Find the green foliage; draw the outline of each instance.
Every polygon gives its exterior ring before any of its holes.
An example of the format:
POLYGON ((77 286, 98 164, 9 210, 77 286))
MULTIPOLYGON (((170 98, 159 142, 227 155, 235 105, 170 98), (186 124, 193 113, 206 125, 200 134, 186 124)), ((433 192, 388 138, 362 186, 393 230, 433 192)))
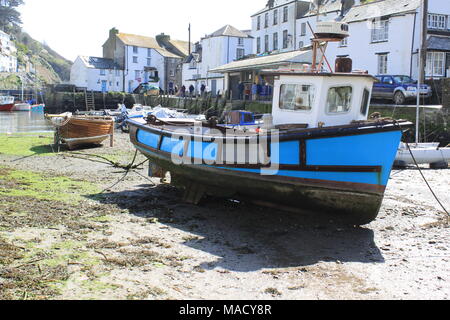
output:
POLYGON ((11 25, 19 25, 22 23, 21 16, 17 9, 20 5, 24 4, 24 0, 2 0, 0 4, 0 27, 4 28, 5 27, 11 25))

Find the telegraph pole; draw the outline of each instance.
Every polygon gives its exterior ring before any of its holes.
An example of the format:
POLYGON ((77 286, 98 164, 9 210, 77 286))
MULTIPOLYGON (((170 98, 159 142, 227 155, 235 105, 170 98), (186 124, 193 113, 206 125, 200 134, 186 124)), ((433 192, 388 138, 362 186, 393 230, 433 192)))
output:
POLYGON ((188 57, 191 53, 191 25, 189 22, 188 32, 189 30, 189 34, 188 49, 189 47, 188 52, 188 57))
POLYGON ((418 60, 419 59, 418 81, 417 90, 417 100, 416 123, 416 144, 418 144, 420 139, 420 134, 419 132, 420 128, 419 123, 420 125, 420 95, 421 87, 425 80, 425 73, 427 54, 427 44, 428 22, 428 0, 422 0, 421 6, 422 16, 421 22, 422 26, 421 31, 421 37, 418 60))

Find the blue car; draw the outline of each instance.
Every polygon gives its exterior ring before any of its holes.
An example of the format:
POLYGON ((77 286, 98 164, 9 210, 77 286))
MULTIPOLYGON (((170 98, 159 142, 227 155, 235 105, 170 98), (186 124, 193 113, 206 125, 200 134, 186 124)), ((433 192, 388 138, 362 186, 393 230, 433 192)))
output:
MULTIPOLYGON (((408 100, 417 100, 417 82, 408 76, 402 75, 377 75, 376 78, 380 81, 374 84, 372 96, 373 99, 385 99, 392 100, 395 104, 399 105, 403 104, 408 100)), ((420 93, 421 97, 427 99, 432 97, 432 90, 430 86, 423 84, 421 86, 420 93)))

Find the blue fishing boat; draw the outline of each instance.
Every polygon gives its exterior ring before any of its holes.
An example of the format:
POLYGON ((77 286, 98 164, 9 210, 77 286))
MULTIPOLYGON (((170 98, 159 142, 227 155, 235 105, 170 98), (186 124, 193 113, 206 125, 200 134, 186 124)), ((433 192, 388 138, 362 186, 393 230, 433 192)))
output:
POLYGON ((206 122, 184 119, 159 119, 152 117, 142 120, 128 120, 131 140, 137 149, 151 160, 154 176, 164 177, 170 171, 171 183, 185 190, 183 200, 196 204, 206 195, 251 199, 262 203, 276 204, 280 208, 303 209, 318 212, 329 212, 350 223, 360 225, 373 221, 378 216, 403 130, 412 124, 401 120, 369 118, 369 103, 375 78, 363 72, 329 72, 317 71, 313 69, 309 72, 294 70, 267 70, 262 72, 275 77, 272 113, 270 117, 265 117, 262 124, 251 124, 234 128, 228 124, 221 124, 213 117, 206 122))

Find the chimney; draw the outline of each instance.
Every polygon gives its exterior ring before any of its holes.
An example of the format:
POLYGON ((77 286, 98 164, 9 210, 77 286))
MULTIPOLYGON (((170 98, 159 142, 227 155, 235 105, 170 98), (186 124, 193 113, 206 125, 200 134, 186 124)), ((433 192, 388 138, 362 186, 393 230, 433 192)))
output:
POLYGON ((165 44, 169 43, 170 39, 170 35, 165 35, 166 34, 162 33, 161 34, 156 36, 157 43, 161 45, 162 44, 160 43, 165 44))
POLYGON ((112 38, 119 33, 119 30, 114 27, 115 28, 110 29, 109 33, 109 37, 112 38))

